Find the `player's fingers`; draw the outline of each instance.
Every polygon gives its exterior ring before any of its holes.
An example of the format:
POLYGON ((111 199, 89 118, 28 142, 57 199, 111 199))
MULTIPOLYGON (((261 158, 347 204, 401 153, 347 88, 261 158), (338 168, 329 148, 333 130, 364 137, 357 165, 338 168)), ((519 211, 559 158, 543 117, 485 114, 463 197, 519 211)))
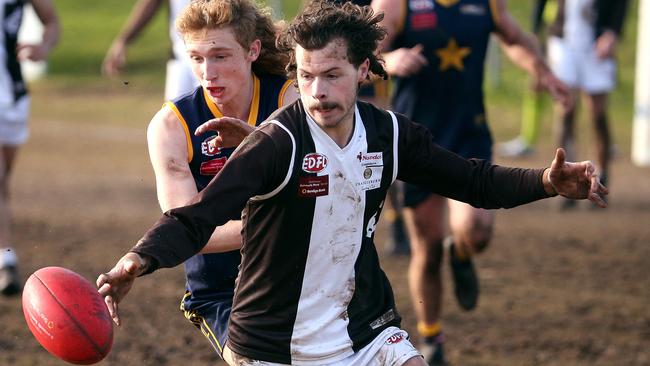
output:
POLYGON ((421 54, 423 52, 424 48, 423 44, 419 44, 421 43, 417 44, 413 47, 412 46, 411 50, 413 53, 421 54))
POLYGON ((110 315, 115 324, 119 326, 120 325, 120 321, 119 316, 117 312, 117 307, 111 296, 106 296, 104 299, 106 305, 110 315))
POLYGON ((215 136, 208 140, 208 147, 211 149, 216 149, 222 146, 223 142, 223 139, 219 136, 215 136))
POLYGON ((564 165, 565 161, 565 153, 564 149, 560 148, 556 149, 556 154, 554 159, 551 165, 551 169, 555 170, 560 168, 564 165))
POLYGON ((101 296, 108 296, 110 293, 112 286, 108 283, 105 282, 100 285, 98 283, 98 291, 101 296))
POLYGON ((609 189, 602 184, 598 176, 593 176, 591 182, 591 192, 595 192, 601 196, 603 196, 609 194, 609 189))
POLYGON ((219 123, 219 119, 212 119, 202 124, 198 127, 197 128, 194 133, 198 136, 208 131, 217 131, 217 126, 219 123))
POLYGON ((104 273, 99 275, 96 281, 96 285, 99 289, 100 288, 108 281, 108 274, 104 273))
POLYGON ((593 202, 596 203, 599 207, 603 208, 607 207, 607 203, 606 202, 598 193, 594 192, 590 192, 588 199, 593 202))
POLYGON ((598 192, 602 195, 608 195, 609 193, 609 188, 605 186, 604 186, 600 181, 598 185, 599 187, 598 192))

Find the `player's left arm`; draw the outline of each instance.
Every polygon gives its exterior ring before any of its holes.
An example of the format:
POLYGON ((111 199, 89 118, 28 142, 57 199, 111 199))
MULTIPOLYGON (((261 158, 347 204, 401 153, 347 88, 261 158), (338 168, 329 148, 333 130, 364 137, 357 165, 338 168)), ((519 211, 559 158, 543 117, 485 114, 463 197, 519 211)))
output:
MULTIPOLYGON (((164 106, 152 119, 147 130, 147 138, 150 158, 156 179, 156 187, 159 204, 163 212, 185 205, 189 201, 198 193, 189 165, 189 157, 187 139, 180 121, 168 106, 164 106)), ((238 249, 241 245, 241 222, 237 220, 232 220, 216 228, 210 240, 200 253, 223 252, 238 249)))
POLYGON ((22 44, 18 45, 18 56, 19 60, 25 60, 38 61, 45 60, 58 41, 60 36, 60 24, 58 16, 52 0, 32 0, 31 3, 37 16, 43 25, 42 41, 38 44, 22 44))
POLYGON ((493 8, 495 23, 495 33, 501 41, 505 53, 516 65, 525 70, 536 80, 539 85, 547 90, 553 97, 564 105, 568 106, 572 102, 569 88, 553 74, 545 60, 538 42, 536 38, 522 29, 512 16, 507 9, 505 0, 493 0, 494 4, 493 8))
POLYGON ((615 0, 605 4, 600 7, 608 5, 607 8, 601 8, 597 10, 600 11, 605 12, 605 14, 599 14, 598 17, 602 24, 597 24, 602 30, 595 43, 595 51, 598 57, 601 59, 611 58, 615 56, 616 49, 621 35, 627 8, 628 6, 628 0, 615 0))

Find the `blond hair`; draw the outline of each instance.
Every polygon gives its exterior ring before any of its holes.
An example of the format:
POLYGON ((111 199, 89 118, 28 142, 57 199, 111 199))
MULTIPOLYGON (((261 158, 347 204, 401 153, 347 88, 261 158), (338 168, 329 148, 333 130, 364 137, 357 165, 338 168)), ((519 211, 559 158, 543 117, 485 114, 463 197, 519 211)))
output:
POLYGON ((268 74, 285 75, 285 68, 289 57, 276 47, 276 32, 281 23, 276 26, 271 16, 270 8, 259 5, 250 0, 193 0, 179 15, 175 22, 175 27, 183 39, 187 35, 207 30, 229 27, 233 30, 236 41, 247 51, 252 42, 259 38, 262 46, 259 57, 253 63, 252 68, 254 73, 258 75, 268 74))

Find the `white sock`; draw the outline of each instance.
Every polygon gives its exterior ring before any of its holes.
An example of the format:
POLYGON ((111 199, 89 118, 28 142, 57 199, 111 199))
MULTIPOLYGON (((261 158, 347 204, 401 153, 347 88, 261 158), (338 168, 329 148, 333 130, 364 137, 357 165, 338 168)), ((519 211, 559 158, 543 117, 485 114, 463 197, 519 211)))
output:
POLYGON ((13 248, 3 248, 1 249, 0 258, 0 268, 2 268, 8 266, 15 266, 17 263, 17 257, 13 248))

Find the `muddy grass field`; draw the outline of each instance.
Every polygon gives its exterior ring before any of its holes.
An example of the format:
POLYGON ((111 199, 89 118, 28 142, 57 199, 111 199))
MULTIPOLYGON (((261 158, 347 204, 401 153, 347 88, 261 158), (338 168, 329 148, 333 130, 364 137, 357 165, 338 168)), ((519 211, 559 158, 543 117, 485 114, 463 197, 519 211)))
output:
MULTIPOLYGON (((477 259, 482 291, 478 309, 470 313, 462 313, 454 302, 447 265, 443 324, 447 338, 448 357, 453 365, 650 365, 650 169, 635 168, 629 161, 628 146, 619 146, 621 152, 613 167, 611 205, 607 210, 594 209, 587 202, 570 212, 558 212, 559 200, 548 200, 498 213, 493 245, 477 259)), ((31 124, 32 136, 19 157, 13 183, 14 240, 20 257, 23 280, 39 267, 62 266, 76 271, 93 281, 99 273, 110 268, 160 214, 155 195, 153 175, 148 160, 145 137, 146 122, 160 104, 157 96, 133 95, 117 100, 119 121, 111 125, 101 118, 101 112, 112 107, 103 102, 110 97, 101 93, 71 92, 53 93, 48 89, 35 93, 35 103, 48 103, 48 108, 37 109, 31 124), (71 118, 61 118, 68 110, 71 118)), ((116 330, 113 351, 98 365, 221 365, 200 332, 190 325, 177 309, 184 287, 181 269, 163 270, 140 280, 121 308, 124 325, 116 330)), ((0 298, 0 366, 32 366, 65 365, 41 348, 26 327, 19 298, 0 298)), ((404 321, 403 326, 418 344, 406 279, 408 258, 382 255, 382 264, 392 282, 404 321)), ((528 160, 498 162, 532 167, 548 165, 553 154, 552 147, 544 145, 528 160)), ((384 227, 378 233, 380 252, 386 236, 384 227)))

